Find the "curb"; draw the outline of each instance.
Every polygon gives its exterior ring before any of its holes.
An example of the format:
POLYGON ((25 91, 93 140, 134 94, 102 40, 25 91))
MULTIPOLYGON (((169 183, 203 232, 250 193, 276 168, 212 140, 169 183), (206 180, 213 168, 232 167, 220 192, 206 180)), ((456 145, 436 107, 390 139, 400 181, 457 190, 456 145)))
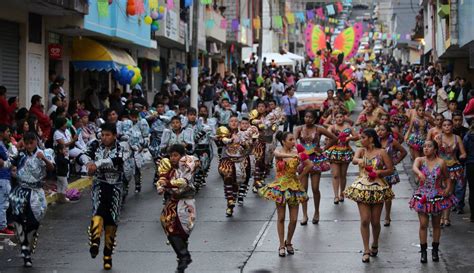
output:
MULTIPOLYGON (((80 191, 82 191, 87 188, 89 188, 92 184, 92 177, 84 177, 86 178, 81 178, 69 184, 67 188, 70 189, 76 189, 80 191)), ((49 205, 57 201, 58 197, 58 195, 56 194, 51 194, 46 197, 47 203, 49 205)))

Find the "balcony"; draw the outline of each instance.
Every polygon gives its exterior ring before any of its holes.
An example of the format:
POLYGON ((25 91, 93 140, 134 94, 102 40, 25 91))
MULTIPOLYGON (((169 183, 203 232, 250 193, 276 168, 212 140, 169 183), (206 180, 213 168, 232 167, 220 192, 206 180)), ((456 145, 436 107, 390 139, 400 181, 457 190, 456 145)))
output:
POLYGON ((226 29, 222 29, 221 26, 221 21, 226 19, 222 16, 222 15, 211 8, 207 8, 209 9, 206 9, 204 18, 206 21, 209 20, 213 20, 215 25, 211 28, 206 28, 206 37, 211 41, 221 43, 226 43, 226 29))
POLYGON ((33 2, 39 5, 60 7, 67 10, 76 12, 82 14, 87 14, 88 12, 89 7, 88 0, 37 0, 33 2))

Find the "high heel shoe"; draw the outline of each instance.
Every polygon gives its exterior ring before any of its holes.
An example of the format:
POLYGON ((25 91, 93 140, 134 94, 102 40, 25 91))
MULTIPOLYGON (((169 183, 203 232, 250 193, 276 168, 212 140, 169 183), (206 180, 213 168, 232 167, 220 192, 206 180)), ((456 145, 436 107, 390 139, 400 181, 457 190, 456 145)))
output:
POLYGON ((389 227, 391 223, 391 219, 385 219, 384 224, 385 227, 389 227))
POLYGON ((339 202, 342 202, 340 203, 344 202, 344 195, 341 195, 339 198, 339 202))
POLYGON ((285 240, 285 245, 287 253, 290 255, 294 255, 295 251, 294 252, 294 248, 292 244, 288 244, 285 240))
POLYGON ((308 222, 308 218, 307 217, 302 219, 306 219, 305 220, 300 222, 301 227, 302 226, 306 226, 308 222))
POLYGON ((286 255, 286 250, 285 246, 281 246, 280 248, 279 246, 279 256, 281 257, 285 257, 286 255))
POLYGON ((449 227, 451 226, 451 223, 449 219, 444 219, 444 226, 449 227))
POLYGON ((334 199, 334 203, 335 205, 339 204, 339 200, 340 201, 338 197, 335 197, 334 199))
POLYGON ((318 224, 319 222, 319 215, 318 213, 317 217, 314 217, 313 215, 312 224, 318 224))
POLYGON ((368 254, 372 257, 376 257, 378 254, 378 246, 376 246, 372 245, 371 247, 370 254, 368 254))
POLYGON ((362 258, 362 262, 365 263, 369 263, 370 261, 370 252, 364 252, 362 258))

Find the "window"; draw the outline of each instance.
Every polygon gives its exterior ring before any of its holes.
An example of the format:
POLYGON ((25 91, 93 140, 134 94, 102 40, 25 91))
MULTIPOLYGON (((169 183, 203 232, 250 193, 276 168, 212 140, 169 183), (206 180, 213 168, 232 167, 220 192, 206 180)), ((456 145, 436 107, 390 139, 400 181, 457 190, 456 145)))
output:
POLYGON ((28 19, 29 38, 29 42, 32 43, 42 44, 42 16, 37 14, 31 13, 29 13, 28 19))

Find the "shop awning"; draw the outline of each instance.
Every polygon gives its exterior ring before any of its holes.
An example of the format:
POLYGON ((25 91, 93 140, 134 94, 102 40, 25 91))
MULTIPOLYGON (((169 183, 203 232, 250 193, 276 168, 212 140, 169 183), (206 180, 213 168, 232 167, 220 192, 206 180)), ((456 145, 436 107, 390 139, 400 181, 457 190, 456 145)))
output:
POLYGON ((119 70, 121 66, 128 65, 137 66, 133 59, 125 50, 103 45, 96 41, 86 38, 76 38, 73 40, 72 63, 76 70, 108 71, 115 70, 119 70))

